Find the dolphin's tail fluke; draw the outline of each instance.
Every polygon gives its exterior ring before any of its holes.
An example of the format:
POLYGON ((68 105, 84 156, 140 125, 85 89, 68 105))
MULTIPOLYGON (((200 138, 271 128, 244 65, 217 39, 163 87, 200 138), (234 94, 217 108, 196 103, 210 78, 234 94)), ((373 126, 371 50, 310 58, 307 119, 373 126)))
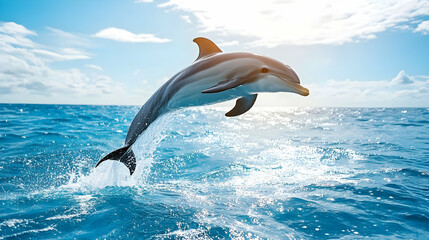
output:
POLYGON ((95 167, 96 167, 106 160, 115 160, 124 163, 124 164, 129 170, 131 176, 134 172, 136 167, 136 159, 131 147, 132 146, 127 146, 120 148, 108 154, 104 157, 97 163, 95 167))

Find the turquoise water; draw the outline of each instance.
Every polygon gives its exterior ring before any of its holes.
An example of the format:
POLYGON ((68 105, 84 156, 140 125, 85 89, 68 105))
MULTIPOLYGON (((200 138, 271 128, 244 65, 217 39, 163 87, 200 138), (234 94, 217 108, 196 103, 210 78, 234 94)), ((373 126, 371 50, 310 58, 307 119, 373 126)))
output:
POLYGON ((139 107, 115 106, 86 106, 1 104, 0 109, 0 239, 74 239, 283 239, 311 239, 324 238, 357 239, 362 238, 429 239, 429 109, 371 108, 255 108, 240 117, 226 118, 224 108, 195 108, 177 112, 161 119, 151 126, 133 147, 138 159, 136 172, 130 178, 125 166, 111 160, 93 169, 100 157, 121 146, 125 138, 128 127, 139 107))

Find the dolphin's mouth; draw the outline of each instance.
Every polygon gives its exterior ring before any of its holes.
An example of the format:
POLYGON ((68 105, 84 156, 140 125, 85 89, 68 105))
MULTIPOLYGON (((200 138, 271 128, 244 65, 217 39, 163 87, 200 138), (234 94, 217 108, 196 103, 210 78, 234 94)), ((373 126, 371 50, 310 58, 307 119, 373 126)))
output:
POLYGON ((290 80, 286 77, 278 76, 280 75, 274 75, 279 78, 288 85, 290 86, 293 91, 294 92, 303 96, 308 96, 309 94, 309 89, 306 88, 302 86, 298 83, 294 82, 290 80))

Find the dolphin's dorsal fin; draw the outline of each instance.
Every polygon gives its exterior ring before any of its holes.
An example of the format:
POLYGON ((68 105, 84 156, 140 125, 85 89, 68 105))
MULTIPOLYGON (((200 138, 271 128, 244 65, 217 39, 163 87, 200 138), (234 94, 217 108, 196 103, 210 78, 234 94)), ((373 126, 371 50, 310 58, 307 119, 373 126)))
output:
POLYGON ((199 59, 211 54, 218 53, 222 52, 217 45, 207 38, 199 37, 193 40, 199 47, 199 55, 197 59, 195 61, 199 60, 199 59))

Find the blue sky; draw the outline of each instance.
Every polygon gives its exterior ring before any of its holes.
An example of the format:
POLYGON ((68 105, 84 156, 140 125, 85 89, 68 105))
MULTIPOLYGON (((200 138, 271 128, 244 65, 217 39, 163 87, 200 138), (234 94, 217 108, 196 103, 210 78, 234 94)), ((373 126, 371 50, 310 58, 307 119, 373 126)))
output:
POLYGON ((198 49, 192 39, 199 36, 210 38, 225 52, 247 51, 273 57, 291 66, 300 76, 302 84, 310 89, 310 96, 304 98, 290 93, 274 94, 262 94, 255 106, 327 106, 400 107, 404 106, 427 107, 429 102, 429 1, 410 0, 406 1, 363 0, 339 1, 334 0, 248 1, 201 1, 194 0, 146 1, 46 1, 0 0, 0 102, 83 104, 143 104, 159 86, 173 75, 193 62, 198 54, 198 49))

